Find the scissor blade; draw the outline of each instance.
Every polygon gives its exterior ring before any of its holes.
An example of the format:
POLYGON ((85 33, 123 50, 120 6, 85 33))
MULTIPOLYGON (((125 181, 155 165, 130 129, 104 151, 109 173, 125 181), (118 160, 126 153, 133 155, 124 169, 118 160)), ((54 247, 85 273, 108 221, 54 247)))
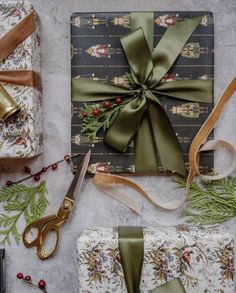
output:
POLYGON ((75 174, 72 182, 70 186, 66 195, 66 197, 72 199, 73 201, 76 194, 77 194, 83 182, 88 166, 90 159, 91 154, 91 150, 89 150, 80 164, 78 168, 78 170, 75 174))

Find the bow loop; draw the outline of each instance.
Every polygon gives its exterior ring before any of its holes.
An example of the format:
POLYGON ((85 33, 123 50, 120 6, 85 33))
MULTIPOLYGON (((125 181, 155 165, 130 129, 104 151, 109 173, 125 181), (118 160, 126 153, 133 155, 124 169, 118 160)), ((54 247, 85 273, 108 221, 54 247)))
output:
POLYGON ((118 150, 122 152, 125 152, 130 142, 134 137, 141 123, 144 114, 146 110, 146 99, 144 95, 140 95, 129 102, 120 112, 118 116, 112 125, 105 134, 104 141, 118 150))
POLYGON ((152 74, 153 67, 153 63, 151 55, 145 36, 142 28, 140 28, 121 38, 121 43, 125 53, 131 72, 134 82, 139 85, 144 85, 149 78, 152 74))

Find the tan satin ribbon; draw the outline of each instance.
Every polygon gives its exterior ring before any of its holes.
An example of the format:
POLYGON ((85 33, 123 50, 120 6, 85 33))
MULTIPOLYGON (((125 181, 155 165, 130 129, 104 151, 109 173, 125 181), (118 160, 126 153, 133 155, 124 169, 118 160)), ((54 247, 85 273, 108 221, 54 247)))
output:
MULTIPOLYGON (((36 13, 33 11, 22 20, 14 27, 8 32, 0 39, 0 61, 4 59, 10 55, 17 47, 21 43, 31 35, 36 29, 36 13)), ((13 71, 0 71, 0 82, 3 82, 20 85, 33 87, 41 92, 42 90, 41 79, 35 71, 29 70, 15 70, 13 71)))
POLYGON ((189 154, 189 175, 187 181, 185 192, 182 198, 178 200, 163 204, 161 204, 152 198, 138 185, 132 181, 124 177, 110 174, 99 173, 94 176, 94 183, 99 189, 127 206, 139 214, 141 213, 141 205, 139 204, 132 198, 126 194, 117 190, 115 186, 117 184, 125 185, 135 190, 157 207, 167 210, 173 210, 181 207, 186 200, 193 178, 197 175, 209 180, 218 180, 228 176, 236 168, 236 150, 232 145, 225 141, 221 140, 213 140, 205 142, 209 134, 210 134, 219 118, 220 115, 223 110, 225 105, 236 90, 236 76, 228 86, 214 108, 212 112, 195 137, 190 147, 189 154), (199 170, 199 165, 200 153, 204 151, 214 150, 220 148, 226 148, 232 155, 232 162, 229 168, 219 175, 211 176, 202 175, 199 170))

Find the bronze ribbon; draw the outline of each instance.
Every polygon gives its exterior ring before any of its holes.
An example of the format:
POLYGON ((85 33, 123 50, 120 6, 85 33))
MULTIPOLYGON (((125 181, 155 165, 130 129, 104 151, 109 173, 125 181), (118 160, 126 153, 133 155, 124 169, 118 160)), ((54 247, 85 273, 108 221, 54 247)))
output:
MULTIPOLYGON (((137 293, 139 292, 142 269, 144 256, 144 246, 143 227, 118 227, 119 246, 121 261, 128 293, 137 293)), ((170 281, 163 285, 150 291, 150 293, 186 293, 186 292, 179 278, 174 280, 170 281)))
MULTIPOLYGON (((36 29, 36 17, 37 17, 35 12, 32 12, 23 19, 0 39, 0 61, 4 59, 10 55, 17 47, 21 43, 31 35, 36 29)), ((0 71, 0 82, 4 82, 9 83, 26 86, 34 87, 41 92, 42 90, 41 80, 37 73, 31 70, 16 70, 12 71, 0 71)))
POLYGON ((120 112, 114 122, 106 133, 104 138, 105 142, 117 150, 123 152, 125 152, 131 140, 135 138, 135 168, 137 173, 141 173, 154 172, 158 171, 158 153, 162 167, 185 176, 186 174, 182 151, 170 122, 161 103, 161 99, 165 97, 192 101, 205 102, 211 102, 213 97, 213 86, 212 81, 195 80, 179 81, 163 84, 159 82, 166 74, 174 63, 189 38, 201 20, 202 17, 193 18, 182 22, 168 28, 157 46, 153 49, 153 13, 149 12, 138 13, 131 13, 132 23, 132 32, 121 38, 121 43, 129 65, 133 82, 130 88, 122 87, 84 79, 72 79, 72 100, 83 102, 101 101, 109 99, 113 99, 118 96, 128 99, 127 103, 120 112))
POLYGON ((36 89, 40 92, 42 92, 42 86, 41 79, 38 74, 34 71, 30 70, 19 70, 15 71, 0 71, 0 80, 1 82, 15 84, 15 85, 28 86, 32 87, 36 89))
POLYGON ((218 180, 227 177, 236 168, 236 149, 232 145, 225 141, 221 140, 211 140, 206 142, 208 135, 210 134, 219 118, 221 113, 223 110, 225 105, 236 90, 236 76, 228 86, 218 101, 212 112, 195 137, 190 147, 189 156, 189 175, 187 179, 187 183, 185 192, 181 199, 161 204, 148 195, 142 188, 132 181, 126 178, 120 176, 100 173, 96 174, 94 178, 94 184, 101 190, 127 206, 131 209, 140 214, 141 212, 141 205, 137 203, 134 199, 121 191, 117 190, 116 185, 119 184, 132 188, 157 207, 168 210, 173 210, 181 207, 184 203, 187 197, 193 179, 197 174, 208 180, 218 180), (224 148, 232 154, 231 166, 226 170, 220 174, 213 176, 202 175, 199 170, 199 161, 201 152, 217 149, 219 148, 224 148))

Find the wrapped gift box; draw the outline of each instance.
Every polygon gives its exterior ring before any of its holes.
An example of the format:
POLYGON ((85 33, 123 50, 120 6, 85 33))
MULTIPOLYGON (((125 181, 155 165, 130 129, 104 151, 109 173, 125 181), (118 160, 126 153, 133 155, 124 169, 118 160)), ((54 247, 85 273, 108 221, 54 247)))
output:
MULTIPOLYGON (((22 109, 22 111, 11 121, 4 123, 0 122, 0 158, 19 158, 32 157, 42 153, 42 117, 41 94, 36 88, 9 83, 0 83, 5 89, 15 100, 22 109)), ((33 70, 39 77, 40 71, 40 50, 39 27, 37 22, 36 24, 36 30, 13 50, 10 55, 1 61, 0 62, 0 71, 6 71, 33 70)), ((0 1, 0 38, 4 37, 9 32, 14 28, 27 16, 34 11, 32 5, 27 1, 0 1)))
MULTIPOLYGON (((140 293, 148 293, 155 288, 175 278, 180 278, 187 293, 221 293, 235 293, 234 274, 234 244, 232 236, 224 228, 220 226, 209 228, 192 227, 182 225, 175 227, 144 227, 144 258, 140 286, 140 293)), ((122 268, 120 260, 120 255, 118 245, 118 233, 117 228, 107 228, 96 227, 86 229, 81 233, 77 243, 78 255, 78 287, 80 293, 90 292, 103 293, 108 292, 125 293, 127 292, 122 268)))
MULTIPOLYGON (((126 75, 130 71, 119 39, 131 31, 131 21, 130 12, 115 12, 113 13, 73 13, 71 20, 71 66, 72 78, 80 79, 84 78, 101 82, 124 86, 128 86, 129 82, 126 75)), ((202 20, 199 24, 194 32, 187 42, 179 57, 161 82, 165 83, 169 83, 173 81, 197 79, 210 80, 214 79, 214 38, 213 15, 209 12, 154 12, 154 46, 157 45, 167 28, 177 23, 196 16, 203 16, 202 20)), ((73 101, 72 120, 72 135, 71 139, 72 153, 85 153, 92 148, 91 164, 88 171, 93 174, 98 172, 113 173, 135 173, 134 160, 134 145, 132 142, 124 154, 120 153, 113 148, 103 143, 104 132, 100 131, 96 137, 90 137, 87 132, 81 132, 83 121, 82 113, 86 107, 96 107, 97 102, 87 103, 73 101)), ((214 104, 190 102, 167 98, 161 102, 177 136, 179 142, 185 159, 186 167, 188 167, 188 151, 191 143, 197 132, 208 116, 214 104)), ((200 165, 201 172, 205 173, 213 169, 213 152, 203 153, 200 165)), ((80 158, 74 159, 74 172, 78 167, 80 158)), ((161 173, 166 172, 158 162, 158 171, 161 173)))

